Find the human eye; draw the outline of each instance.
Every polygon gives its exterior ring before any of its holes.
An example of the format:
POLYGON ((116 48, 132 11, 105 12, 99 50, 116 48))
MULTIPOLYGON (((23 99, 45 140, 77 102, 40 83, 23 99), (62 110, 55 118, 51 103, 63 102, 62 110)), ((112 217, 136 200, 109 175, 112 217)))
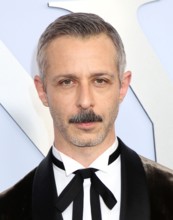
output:
POLYGON ((95 85, 99 87, 102 87, 108 84, 108 79, 104 78, 96 78, 94 81, 95 85))
POLYGON ((70 79, 63 79, 59 81, 59 85, 65 87, 69 87, 73 85, 74 84, 74 80, 70 79))
POLYGON ((101 84, 106 83, 106 80, 105 79, 99 78, 100 79, 96 79, 96 83, 101 84))

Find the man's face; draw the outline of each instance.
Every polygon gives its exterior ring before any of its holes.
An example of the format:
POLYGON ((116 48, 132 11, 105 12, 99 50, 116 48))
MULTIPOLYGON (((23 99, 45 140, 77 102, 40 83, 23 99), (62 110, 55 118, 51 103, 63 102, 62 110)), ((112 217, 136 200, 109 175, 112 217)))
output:
POLYGON ((45 92, 42 83, 37 75, 35 79, 35 83, 40 97, 43 103, 50 108, 50 110, 54 123, 55 139, 55 143, 72 146, 87 147, 106 144, 112 144, 115 138, 114 123, 118 113, 119 105, 125 95, 130 79, 130 73, 125 74, 124 80, 122 82, 122 87, 120 84, 116 64, 116 50, 111 40, 106 35, 103 34, 85 39, 81 38, 63 36, 52 41, 46 51, 48 66, 46 70, 45 85, 45 92))

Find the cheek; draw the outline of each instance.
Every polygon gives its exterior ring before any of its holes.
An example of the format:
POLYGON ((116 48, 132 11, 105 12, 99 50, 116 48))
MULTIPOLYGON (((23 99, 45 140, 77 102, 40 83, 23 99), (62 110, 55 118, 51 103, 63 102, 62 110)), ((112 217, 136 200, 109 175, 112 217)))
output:
POLYGON ((60 118, 62 121, 62 119, 64 120, 68 120, 72 115, 74 111, 74 106, 72 106, 71 102, 66 100, 65 98, 64 98, 55 97, 50 100, 49 107, 52 112, 52 113, 56 114, 56 117, 60 118))
POLYGON ((108 119, 109 118, 113 119, 117 114, 119 106, 119 100, 117 95, 115 96, 116 95, 112 96, 112 95, 104 99, 100 100, 100 102, 98 104, 96 109, 97 109, 96 113, 101 114, 103 117, 108 119))
POLYGON ((107 94, 104 94, 106 95, 102 97, 102 104, 104 107, 108 107, 109 105, 109 107, 113 106, 111 107, 115 106, 113 107, 117 106, 117 105, 119 102, 119 91, 115 90, 113 90, 113 91, 107 94))

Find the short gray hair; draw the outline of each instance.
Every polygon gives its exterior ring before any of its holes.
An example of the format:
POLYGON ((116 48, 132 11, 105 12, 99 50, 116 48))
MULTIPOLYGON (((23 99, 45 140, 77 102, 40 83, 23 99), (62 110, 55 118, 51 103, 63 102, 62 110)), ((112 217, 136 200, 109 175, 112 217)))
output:
POLYGON ((37 54, 37 60, 41 78, 44 81, 45 74, 47 66, 46 51, 46 49, 50 43, 51 42, 55 39, 62 36, 65 36, 80 37, 84 38, 101 34, 106 34, 112 41, 116 49, 117 54, 116 61, 117 69, 119 73, 119 79, 121 79, 121 77, 125 69, 126 61, 126 56, 121 38, 115 28, 110 24, 105 21, 100 17, 97 15, 89 13, 71 13, 60 17, 50 24, 43 33, 40 38, 38 43, 37 54))

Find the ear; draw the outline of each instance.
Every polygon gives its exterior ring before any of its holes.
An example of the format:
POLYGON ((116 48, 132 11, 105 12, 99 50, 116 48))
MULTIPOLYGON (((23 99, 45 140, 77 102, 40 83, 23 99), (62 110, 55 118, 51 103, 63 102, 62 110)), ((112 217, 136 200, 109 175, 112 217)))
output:
POLYGON ((36 75, 34 78, 34 81, 37 92, 39 97, 43 104, 44 105, 47 107, 48 107, 48 103, 47 96, 43 83, 40 77, 41 76, 36 75))
POLYGON ((130 71, 128 71, 124 73, 121 81, 121 85, 120 85, 121 87, 120 88, 119 101, 122 102, 127 93, 131 80, 131 75, 132 75, 130 71))

